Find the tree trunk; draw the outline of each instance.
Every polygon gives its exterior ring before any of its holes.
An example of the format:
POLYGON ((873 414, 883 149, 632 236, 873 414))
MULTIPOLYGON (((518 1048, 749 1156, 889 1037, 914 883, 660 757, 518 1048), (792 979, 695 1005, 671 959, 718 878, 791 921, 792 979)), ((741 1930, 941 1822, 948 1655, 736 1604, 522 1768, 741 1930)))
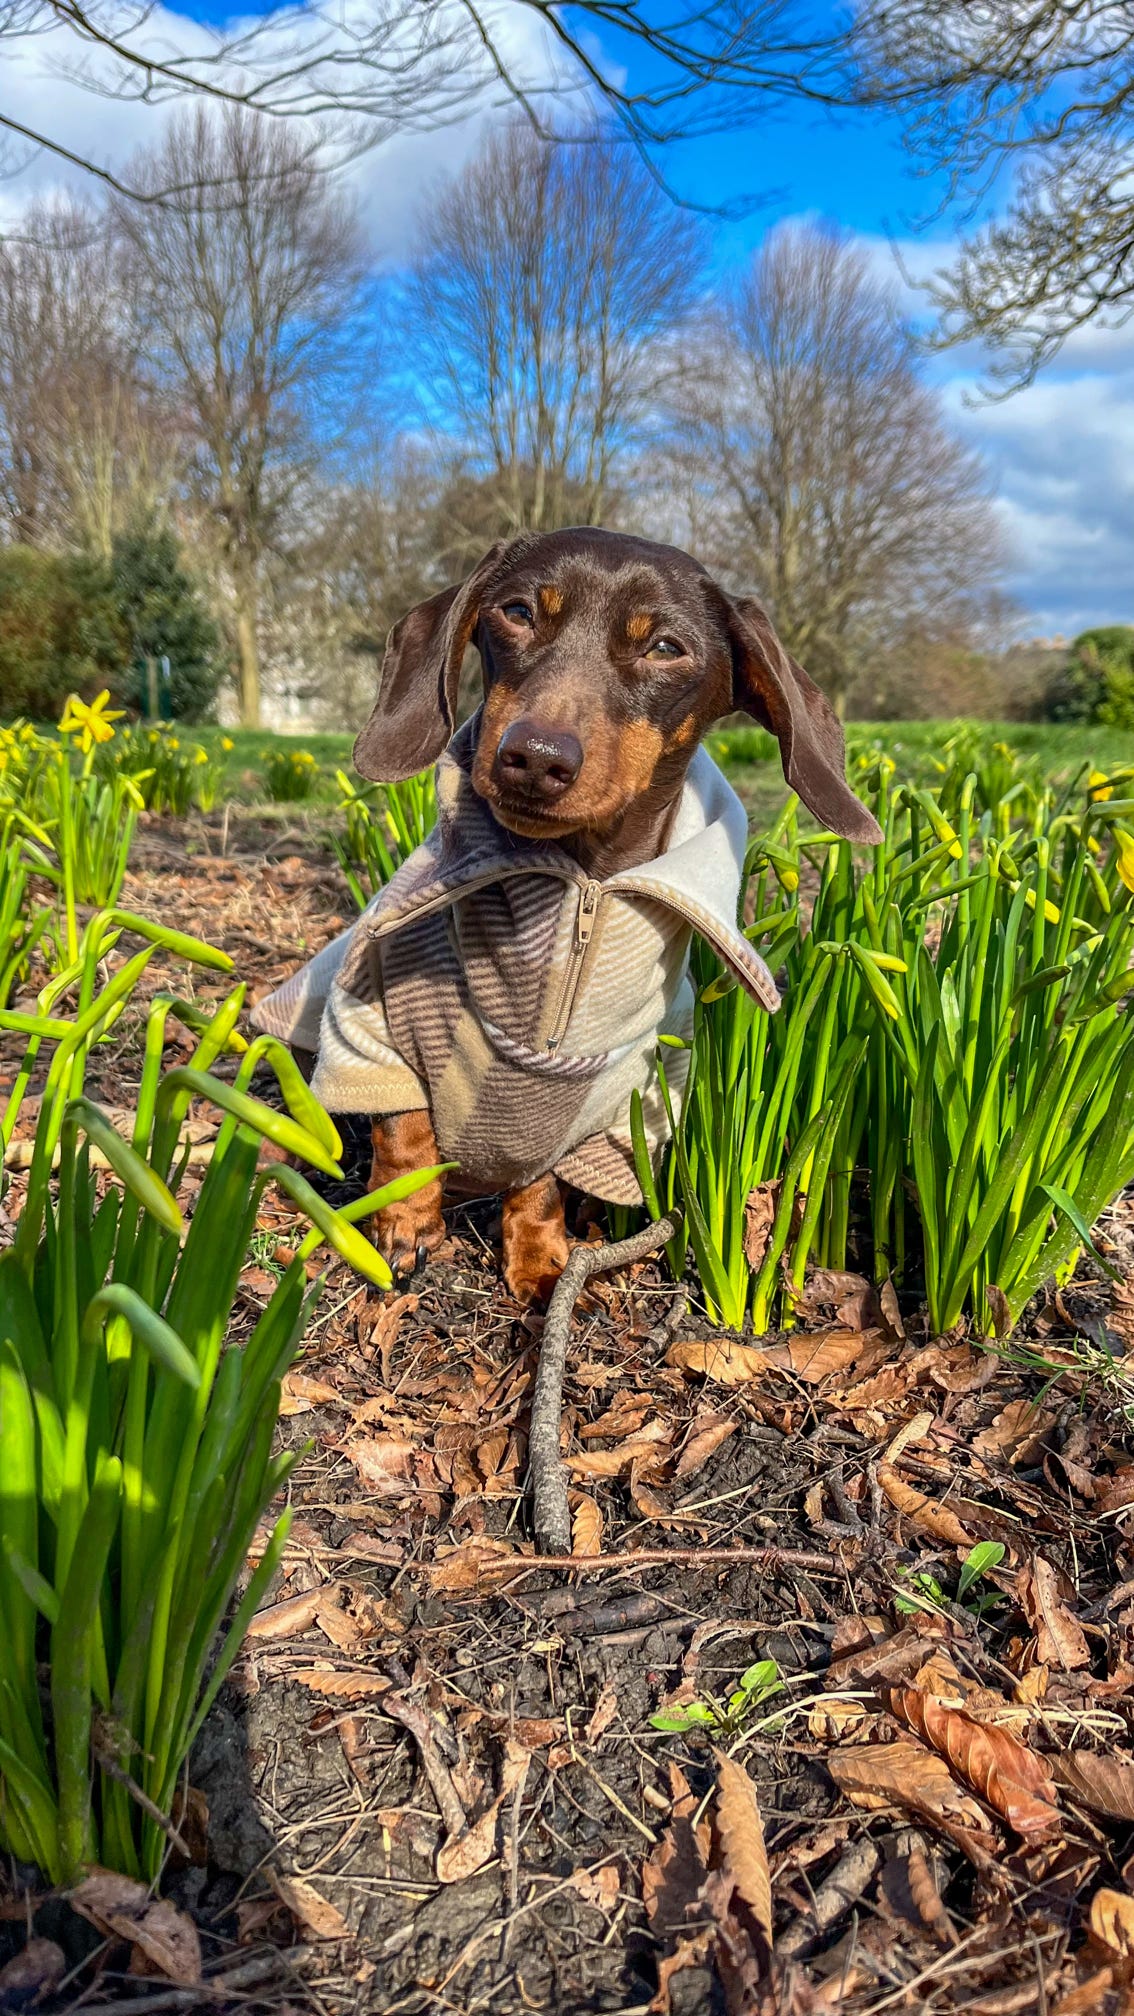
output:
POLYGON ((258 586, 254 569, 241 567, 234 575, 236 614, 236 632, 241 722, 244 727, 259 727, 261 718, 260 659, 258 632, 258 586))

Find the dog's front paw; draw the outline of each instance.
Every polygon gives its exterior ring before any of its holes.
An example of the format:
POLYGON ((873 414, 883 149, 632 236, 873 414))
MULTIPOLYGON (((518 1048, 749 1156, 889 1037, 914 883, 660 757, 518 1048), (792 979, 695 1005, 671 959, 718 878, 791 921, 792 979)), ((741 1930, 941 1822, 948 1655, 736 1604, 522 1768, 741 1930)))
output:
POLYGON ((441 1210, 441 1184, 435 1182, 411 1197, 389 1206, 375 1214, 371 1222, 371 1234, 375 1245, 396 1279, 412 1275, 443 1242, 446 1232, 441 1210))
POLYGON ((504 1269, 504 1279, 509 1292, 522 1307, 537 1306, 546 1307, 568 1257, 569 1246, 564 1240, 562 1251, 534 1256, 529 1260, 508 1262, 504 1269))
POLYGON ((562 1198, 556 1179, 552 1175, 505 1197, 503 1208, 503 1276, 508 1290, 522 1306, 547 1303, 568 1258, 570 1247, 564 1220, 562 1198))
MULTIPOLYGON (((434 1178, 416 1192, 376 1212, 371 1219, 371 1237, 395 1278, 411 1275, 442 1243, 446 1235, 442 1216, 443 1178, 434 1178)), ((371 1127, 373 1152, 369 1189, 375 1192, 416 1170, 435 1165, 440 1159, 430 1117, 426 1112, 417 1109, 377 1118, 371 1127)))

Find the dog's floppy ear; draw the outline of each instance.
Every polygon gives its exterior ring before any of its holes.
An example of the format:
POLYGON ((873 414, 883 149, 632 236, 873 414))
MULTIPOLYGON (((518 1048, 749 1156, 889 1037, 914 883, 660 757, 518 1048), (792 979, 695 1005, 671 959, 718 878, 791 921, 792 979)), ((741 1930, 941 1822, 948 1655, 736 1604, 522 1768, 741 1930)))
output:
POLYGON ((392 783, 403 781, 435 762, 454 731, 457 693, 463 659, 476 627, 483 588, 504 548, 503 541, 494 545, 463 584, 445 590, 412 608, 391 630, 384 655, 376 705, 354 744, 353 759, 356 770, 368 780, 392 783))
POLYGON ((820 689, 783 647, 763 606, 755 600, 726 598, 733 659, 733 703, 777 736, 786 781, 824 827, 848 839, 876 843, 883 837, 875 818, 851 791, 845 777, 845 746, 842 728, 820 689))

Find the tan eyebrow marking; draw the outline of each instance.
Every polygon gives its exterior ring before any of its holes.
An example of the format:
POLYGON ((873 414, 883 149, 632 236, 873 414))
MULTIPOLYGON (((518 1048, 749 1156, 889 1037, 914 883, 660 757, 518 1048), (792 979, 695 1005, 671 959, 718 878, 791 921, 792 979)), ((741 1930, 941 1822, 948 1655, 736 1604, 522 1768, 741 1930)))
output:
POLYGON ((644 613, 639 613, 629 619, 627 625, 627 633, 630 638, 640 642, 648 637, 653 627, 653 619, 651 615, 644 613))
POLYGON ((545 613, 550 616, 558 615, 562 611, 564 600, 563 592, 560 588, 552 586, 539 588, 538 595, 539 602, 545 613))

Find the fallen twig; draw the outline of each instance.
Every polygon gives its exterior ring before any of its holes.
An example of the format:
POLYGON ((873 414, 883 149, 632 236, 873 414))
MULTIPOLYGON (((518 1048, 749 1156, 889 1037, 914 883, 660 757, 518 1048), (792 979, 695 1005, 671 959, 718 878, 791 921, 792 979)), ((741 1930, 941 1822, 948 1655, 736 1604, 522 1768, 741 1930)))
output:
POLYGON ((609 1244, 577 1246, 570 1256, 550 1298, 542 1336, 531 1414, 529 1453, 536 1544, 540 1554, 567 1556, 571 1543, 567 1479, 559 1448, 562 1419, 562 1392, 571 1321, 577 1299, 590 1277, 634 1263, 665 1246, 678 1230, 681 1216, 675 1213, 650 1224, 630 1238, 609 1244))
MULTIPOLYGON (((642 1548, 604 1554, 517 1555, 513 1564, 495 1557, 484 1575, 484 1585, 496 1589, 528 1575, 549 1570, 586 1574, 647 1567, 677 1565, 715 1568, 742 1565, 761 1567, 770 1572, 783 1569, 832 1574, 843 1566, 837 1554, 765 1545, 712 1548, 684 1547, 642 1548)), ((434 1573, 436 1564, 425 1559, 404 1564, 403 1573, 434 1573)))
POLYGON ((163 2012, 199 2010, 208 2003, 236 1997, 246 2000, 246 1991, 276 1976, 290 1972, 285 1958, 275 1948, 271 1952, 252 1956, 239 1964, 206 1976, 192 1986, 171 1986, 146 1995, 99 2004, 100 2016, 147 2016, 163 2016, 163 2012))
POLYGON ((439 1746, 435 1726, 427 1711, 409 1700, 399 1691, 383 1696, 381 1712, 402 1723, 413 1737, 418 1747, 421 1762, 449 1837, 459 1837, 467 1831, 468 1819, 439 1746))
POLYGON ((858 1901, 881 1864, 881 1849, 867 1836, 863 1836, 846 1849, 833 1869, 813 1895, 809 1914, 796 1919, 779 1938, 776 1945, 777 1956, 795 1959, 823 1933, 830 1930, 858 1901))

